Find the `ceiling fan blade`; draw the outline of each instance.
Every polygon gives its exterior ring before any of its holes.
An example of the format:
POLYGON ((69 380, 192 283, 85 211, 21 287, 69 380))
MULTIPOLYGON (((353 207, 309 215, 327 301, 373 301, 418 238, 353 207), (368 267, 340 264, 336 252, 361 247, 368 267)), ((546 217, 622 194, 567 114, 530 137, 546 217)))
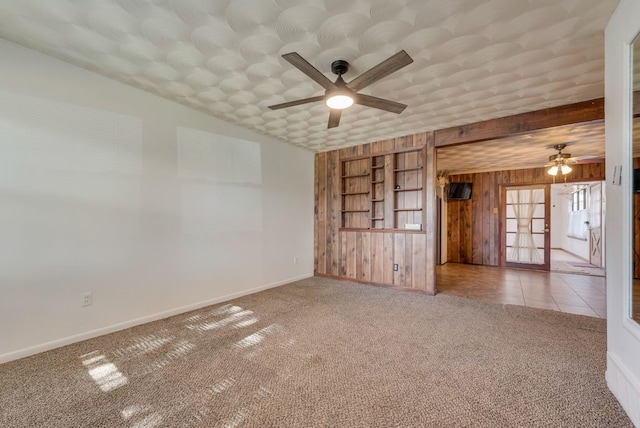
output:
POLYGON ((269 106, 270 109, 275 110, 293 106, 324 100, 325 96, 316 96, 314 97, 306 98, 274 105, 269 106))
POLYGON ((342 110, 340 109, 331 109, 330 112, 328 123, 328 129, 333 128, 338 126, 340 121, 342 110))
POLYGON ((357 94, 356 98, 354 102, 357 104, 399 114, 408 106, 397 102, 363 94, 357 94))
POLYGON ((582 156, 577 156, 567 159, 568 162, 574 164, 598 163, 600 163, 604 162, 604 158, 596 155, 580 155, 582 156))
POLYGON ((400 69, 413 62, 413 59, 403 50, 400 51, 386 60, 375 66, 349 82, 346 86, 353 91, 358 91, 400 69))
POLYGON ((326 89, 335 89, 336 87, 334 83, 296 52, 286 54, 282 55, 282 57, 305 74, 326 89))

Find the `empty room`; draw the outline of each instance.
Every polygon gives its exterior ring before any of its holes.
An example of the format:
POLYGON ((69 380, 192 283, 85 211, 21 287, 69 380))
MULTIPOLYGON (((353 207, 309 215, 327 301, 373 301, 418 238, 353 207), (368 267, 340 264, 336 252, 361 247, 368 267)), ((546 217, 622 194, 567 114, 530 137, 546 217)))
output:
POLYGON ((635 0, 360 0, 352 2, 329 0, 2 0, 0 8, 0 426, 5 427, 640 427, 640 59, 640 6, 635 0))

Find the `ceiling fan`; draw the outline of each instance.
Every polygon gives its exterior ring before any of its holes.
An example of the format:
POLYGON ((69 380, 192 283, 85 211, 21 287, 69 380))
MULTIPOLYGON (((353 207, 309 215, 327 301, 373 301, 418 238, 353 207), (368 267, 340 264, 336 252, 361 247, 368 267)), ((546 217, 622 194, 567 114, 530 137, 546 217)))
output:
POLYGON ((585 155, 572 157, 571 154, 562 152, 569 143, 565 143, 561 144, 556 144, 552 147, 559 152, 549 157, 549 164, 544 166, 550 166, 548 174, 555 176, 559 174, 562 175, 568 175, 572 170, 569 164, 601 162, 603 158, 593 155, 585 155))
POLYGON ((403 50, 402 50, 347 83, 343 80, 342 75, 348 71, 349 63, 344 60, 337 60, 331 63, 331 71, 339 76, 334 83, 296 52, 285 54, 281 56, 325 89, 325 95, 317 96, 268 106, 273 110, 324 100, 331 109, 328 122, 328 128, 333 128, 339 126, 342 110, 352 105, 357 104, 399 114, 408 106, 394 101, 358 93, 357 92, 413 62, 412 58, 403 50))

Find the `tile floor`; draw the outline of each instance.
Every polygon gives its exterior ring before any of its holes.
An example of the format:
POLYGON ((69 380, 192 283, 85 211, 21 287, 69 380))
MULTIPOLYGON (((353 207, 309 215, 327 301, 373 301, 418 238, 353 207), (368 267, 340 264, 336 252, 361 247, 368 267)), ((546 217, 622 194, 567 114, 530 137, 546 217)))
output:
POLYGON ((606 318, 606 286, 604 277, 554 272, 548 272, 453 263, 437 266, 436 273, 437 277, 436 282, 439 293, 509 304, 521 305, 595 317, 606 318))
POLYGON ((598 276, 605 276, 605 270, 591 265, 590 267, 580 266, 573 265, 574 262, 583 263, 589 263, 589 261, 578 257, 561 249, 552 248, 550 251, 550 263, 551 271, 560 272, 584 274, 598 276))

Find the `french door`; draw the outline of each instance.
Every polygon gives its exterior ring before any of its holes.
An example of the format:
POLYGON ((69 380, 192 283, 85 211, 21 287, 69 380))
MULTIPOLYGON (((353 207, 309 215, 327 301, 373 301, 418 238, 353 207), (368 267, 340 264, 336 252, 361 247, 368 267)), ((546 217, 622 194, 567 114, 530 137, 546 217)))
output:
POLYGON ((533 185, 531 186, 513 186, 503 187, 502 198, 502 211, 503 215, 502 228, 502 254, 503 264, 508 267, 512 267, 550 271, 550 209, 549 205, 550 185, 533 185))

